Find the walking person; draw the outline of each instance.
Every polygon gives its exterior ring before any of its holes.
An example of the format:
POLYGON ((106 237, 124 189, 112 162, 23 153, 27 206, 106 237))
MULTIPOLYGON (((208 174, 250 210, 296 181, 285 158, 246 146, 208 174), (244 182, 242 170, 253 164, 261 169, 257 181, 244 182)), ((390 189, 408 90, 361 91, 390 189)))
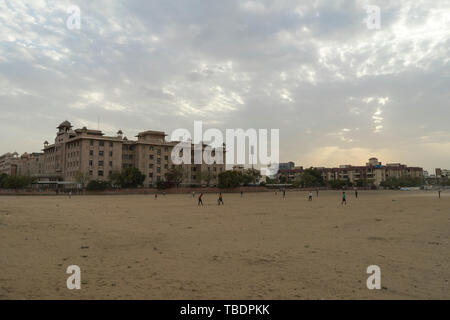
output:
POLYGON ((355 197, 357 200, 358 196, 358 191, 359 190, 355 189, 355 197))
POLYGON ((346 195, 345 191, 343 191, 342 196, 342 200, 341 205, 344 205, 345 202, 345 206, 347 204, 346 199, 346 195))
POLYGON ((200 193, 199 197, 198 198, 198 206, 202 205, 203 206, 202 198, 203 194, 204 193, 200 193))
POLYGON ((218 205, 222 205, 220 204, 224 205, 223 198, 221 193, 219 193, 218 200, 218 205))
POLYGON ((285 188, 284 190, 283 188, 283 198, 285 198, 286 192, 285 188))
POLYGON ((441 197, 441 189, 438 190, 438 196, 440 200, 441 197))
POLYGON ((312 197, 313 197, 311 190, 309 193, 308 201, 312 201, 312 197))

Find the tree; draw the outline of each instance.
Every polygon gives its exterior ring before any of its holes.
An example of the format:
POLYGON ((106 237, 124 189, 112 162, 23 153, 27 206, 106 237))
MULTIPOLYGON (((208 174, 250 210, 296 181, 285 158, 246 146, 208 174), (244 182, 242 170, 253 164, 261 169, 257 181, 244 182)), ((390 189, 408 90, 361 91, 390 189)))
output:
POLYGON ((0 188, 3 188, 4 181, 6 181, 8 177, 8 175, 4 173, 3 173, 1 174, 0 175, 0 188))
POLYGON ((201 180, 205 181, 207 186, 209 187, 211 180, 215 179, 216 176, 209 170, 205 170, 200 173, 201 177, 201 180))
POLYGON ((145 175, 140 172, 137 168, 132 167, 128 167, 123 169, 120 171, 116 171, 112 172, 109 178, 112 184, 119 187, 124 188, 135 188, 142 185, 145 179, 145 175))
POLYGON ((88 182, 87 186, 87 190, 96 191, 101 191, 110 188, 110 182, 106 181, 96 180, 92 180, 88 182))
POLYGON ((414 177, 405 176, 397 178, 395 177, 390 177, 380 183, 380 186, 391 189, 398 189, 402 187, 417 187, 422 186, 424 182, 422 178, 418 177, 414 177))
POLYGON ((234 188, 238 186, 239 186, 241 180, 240 175, 238 172, 234 171, 225 171, 221 173, 218 176, 219 183, 218 184, 219 188, 234 188))
POLYGON ((77 183, 82 185, 82 189, 83 187, 84 189, 87 182, 88 184, 89 178, 88 174, 84 173, 80 171, 79 171, 75 173, 75 180, 77 183))
POLYGON ((184 176, 183 168, 180 166, 176 166, 172 168, 171 168, 168 173, 167 176, 167 181, 168 183, 176 186, 177 188, 182 183, 184 176))
POLYGON ((257 182, 261 178, 261 174, 259 170, 250 168, 244 171, 244 174, 250 177, 251 181, 251 183, 256 184, 257 182))
POLYGON ((13 176, 2 174, 0 177, 0 187, 2 188, 11 189, 15 189, 24 188, 30 186, 34 181, 35 183, 37 179, 29 176, 13 176))

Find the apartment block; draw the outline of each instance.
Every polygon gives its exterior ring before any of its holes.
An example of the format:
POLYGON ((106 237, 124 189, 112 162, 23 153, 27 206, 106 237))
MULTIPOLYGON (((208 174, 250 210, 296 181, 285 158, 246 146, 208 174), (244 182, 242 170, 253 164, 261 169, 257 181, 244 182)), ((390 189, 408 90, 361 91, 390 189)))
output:
MULTIPOLYGON (((379 186, 384 181, 390 177, 400 178, 406 176, 423 178, 423 169, 418 167, 409 167, 406 165, 398 163, 389 163, 384 165, 376 158, 370 158, 365 166, 341 165, 338 167, 333 168, 317 167, 316 169, 320 170, 324 181, 328 182, 340 180, 341 181, 347 181, 356 184, 360 181, 379 186)), ((279 175, 283 175, 289 179, 292 179, 296 175, 303 172, 303 168, 297 168, 299 169, 284 170, 280 170, 279 175)))
MULTIPOLYGON (((170 169, 178 166, 172 163, 171 155, 173 148, 180 142, 176 141, 166 141, 166 134, 161 131, 154 131, 150 130, 141 132, 136 136, 137 140, 130 140, 123 136, 123 132, 119 130, 116 136, 106 136, 102 131, 89 129, 85 127, 75 130, 69 121, 64 121, 57 128, 57 132, 53 144, 44 143, 43 153, 24 154, 21 158, 11 153, 0 157, 0 169, 10 174, 19 174, 35 176, 42 181, 60 181, 76 183, 77 176, 80 172, 90 180, 108 180, 111 172, 128 167, 136 167, 146 176, 144 186, 155 186, 157 182, 165 179, 170 169)), ((223 157, 222 163, 204 164, 195 164, 193 154, 195 145, 191 145, 192 152, 191 163, 178 165, 183 168, 184 177, 181 185, 205 184, 205 172, 211 172, 209 183, 214 185, 218 182, 217 175, 225 170, 225 148, 221 149, 223 157)), ((202 145, 201 151, 205 149, 206 145, 202 145)), ((217 149, 212 151, 214 157, 217 149)))

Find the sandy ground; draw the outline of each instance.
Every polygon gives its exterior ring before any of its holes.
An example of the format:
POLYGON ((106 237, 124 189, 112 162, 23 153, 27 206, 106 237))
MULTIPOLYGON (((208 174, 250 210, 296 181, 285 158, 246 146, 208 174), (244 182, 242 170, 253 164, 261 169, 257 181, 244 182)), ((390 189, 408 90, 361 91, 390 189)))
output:
POLYGON ((153 196, 138 195, 110 196, 40 196, 0 197, 0 299, 278 299, 450 299, 450 191, 438 199, 436 193, 411 191, 400 192, 362 191, 358 200, 349 192, 347 206, 340 206, 340 192, 320 192, 312 202, 307 202, 307 192, 288 192, 285 199, 272 193, 236 194, 224 194, 225 206, 217 206, 215 193, 204 195, 205 206, 199 208, 195 199, 188 195, 166 195, 154 200, 153 196), (81 266, 82 290, 68 290, 66 286, 66 268, 70 265, 81 266), (381 268, 382 290, 368 290, 366 286, 366 267, 374 264, 381 268))

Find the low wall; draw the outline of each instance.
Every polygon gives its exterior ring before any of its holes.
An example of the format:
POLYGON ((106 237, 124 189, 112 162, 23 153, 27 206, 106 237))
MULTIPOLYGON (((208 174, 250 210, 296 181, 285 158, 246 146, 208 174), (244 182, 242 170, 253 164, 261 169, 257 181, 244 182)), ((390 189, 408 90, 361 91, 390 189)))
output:
MULTIPOLYGON (((78 192, 73 192, 73 194, 92 195, 109 195, 132 194, 156 194, 154 193, 163 194, 192 194, 193 192, 198 193, 202 192, 205 193, 231 193, 250 192, 265 192, 270 190, 263 187, 241 187, 230 189, 223 189, 212 187, 184 187, 182 188, 172 188, 161 190, 154 188, 144 188, 122 189, 115 189, 100 191, 88 191, 86 190, 78 192)), ((55 190, 25 189, 0 189, 0 196, 3 195, 68 195, 68 193, 60 192, 57 193, 55 190)))

